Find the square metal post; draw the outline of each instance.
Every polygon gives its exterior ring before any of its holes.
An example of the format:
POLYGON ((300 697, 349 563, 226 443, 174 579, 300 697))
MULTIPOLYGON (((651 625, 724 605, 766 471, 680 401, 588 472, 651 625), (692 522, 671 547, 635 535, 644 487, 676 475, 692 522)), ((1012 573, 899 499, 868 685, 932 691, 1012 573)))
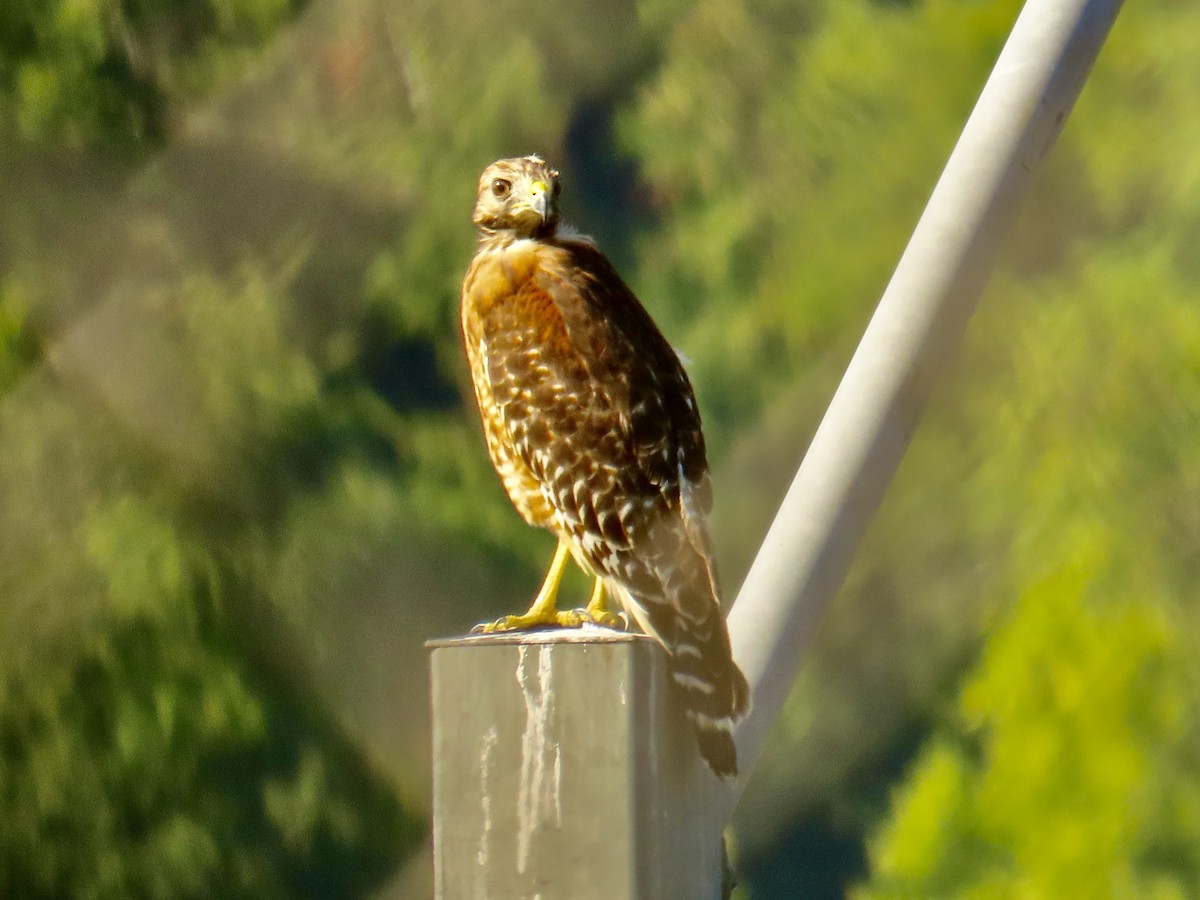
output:
POLYGON ((481 636, 431 642, 433 732, 435 897, 439 900, 636 900, 716 900, 721 896, 723 860, 720 795, 726 790, 701 760, 692 730, 670 694, 663 650, 649 637, 592 628, 481 636))

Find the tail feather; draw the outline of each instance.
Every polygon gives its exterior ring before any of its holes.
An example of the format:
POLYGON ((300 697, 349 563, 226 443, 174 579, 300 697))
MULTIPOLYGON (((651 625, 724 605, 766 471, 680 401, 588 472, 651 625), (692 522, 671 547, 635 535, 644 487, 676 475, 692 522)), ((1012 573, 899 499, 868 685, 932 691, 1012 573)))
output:
MULTIPOLYGON (((695 732, 702 757, 718 777, 729 778, 737 775, 737 753, 732 734, 734 724, 749 712, 749 689, 745 677, 732 659, 728 636, 718 603, 709 597, 709 615, 690 617, 679 615, 677 607, 667 597, 649 599, 645 596, 635 598, 628 590, 620 589, 617 593, 629 613, 643 631, 657 640, 668 652, 668 671, 674 692, 695 732)), ((697 606, 694 595, 691 601, 693 612, 697 606)))
POLYGON ((732 660, 724 622, 719 622, 710 640, 697 652, 690 652, 696 645, 682 641, 674 647, 668 665, 673 684, 682 701, 685 714, 696 732, 701 754, 716 774, 723 777, 732 777, 737 775, 737 754, 732 735, 733 725, 749 711, 749 689, 744 675, 732 660))
POLYGON ((732 779, 738 774, 737 752, 731 731, 731 722, 728 718, 716 720, 697 720, 696 714, 688 709, 687 714, 693 726, 701 755, 712 771, 722 779, 732 779))
POLYGON ((657 640, 669 653, 668 670, 674 692, 695 731, 702 756, 717 775, 728 778, 737 774, 737 753, 732 734, 734 724, 749 712, 749 689, 745 678, 734 662, 721 606, 715 560, 704 517, 710 490, 706 477, 690 481, 680 464, 676 503, 655 509, 656 515, 620 520, 630 541, 629 553, 621 558, 620 577, 612 578, 614 592, 643 631, 657 640))

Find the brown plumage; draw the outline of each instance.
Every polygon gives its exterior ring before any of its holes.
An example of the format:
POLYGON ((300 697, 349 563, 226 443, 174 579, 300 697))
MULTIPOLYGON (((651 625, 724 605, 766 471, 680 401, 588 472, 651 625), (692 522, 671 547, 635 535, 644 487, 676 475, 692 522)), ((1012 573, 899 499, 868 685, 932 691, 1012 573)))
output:
POLYGON ((534 156, 496 161, 481 175, 474 220, 480 231, 479 247, 464 280, 461 311, 463 335, 490 456, 514 505, 528 523, 549 529, 561 542, 550 575, 529 613, 500 620, 485 630, 577 623, 587 618, 603 618, 605 590, 617 597, 628 615, 667 649, 672 682, 695 729, 704 758, 719 776, 736 774, 736 754, 730 726, 748 710, 748 691, 744 677, 732 660, 705 517, 712 502, 704 440, 692 387, 678 358, 638 300, 592 241, 558 224, 558 173, 534 156), (586 614, 557 612, 553 601, 567 552, 598 582, 586 614))

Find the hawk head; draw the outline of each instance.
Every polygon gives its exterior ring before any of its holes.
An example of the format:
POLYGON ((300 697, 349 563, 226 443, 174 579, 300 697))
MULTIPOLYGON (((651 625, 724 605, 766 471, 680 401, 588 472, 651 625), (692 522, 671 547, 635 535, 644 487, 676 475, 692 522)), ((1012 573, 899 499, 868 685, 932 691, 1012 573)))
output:
POLYGON ((542 237, 553 234, 558 222, 559 173, 537 155, 503 159, 489 165, 480 177, 473 221, 485 237, 502 236, 512 239, 542 237))

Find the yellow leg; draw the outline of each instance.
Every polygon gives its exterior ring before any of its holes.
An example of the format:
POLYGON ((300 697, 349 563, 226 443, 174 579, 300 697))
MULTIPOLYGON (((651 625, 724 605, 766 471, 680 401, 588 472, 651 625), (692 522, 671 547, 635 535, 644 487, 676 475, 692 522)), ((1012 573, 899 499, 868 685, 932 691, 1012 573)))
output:
POLYGON ((509 615, 491 623, 483 623, 472 630, 477 633, 487 633, 523 630, 549 626, 568 627, 577 627, 585 620, 578 610, 559 611, 556 606, 558 592, 569 558, 569 552, 566 544, 559 542, 543 584, 527 612, 521 615, 509 615))
POLYGON ((602 579, 596 578, 591 596, 585 610, 586 614, 594 623, 610 627, 623 629, 627 626, 623 618, 613 612, 608 600, 608 592, 602 579))

